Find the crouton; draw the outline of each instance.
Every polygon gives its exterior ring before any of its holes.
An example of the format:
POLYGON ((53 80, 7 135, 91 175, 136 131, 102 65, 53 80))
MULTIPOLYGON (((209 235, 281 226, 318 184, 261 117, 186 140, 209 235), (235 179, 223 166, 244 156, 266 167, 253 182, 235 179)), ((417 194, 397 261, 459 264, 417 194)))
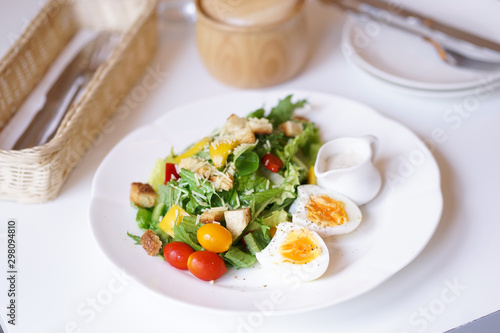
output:
POLYGON ((251 144, 256 142, 256 138, 255 135, 250 128, 246 127, 244 127, 244 128, 230 135, 231 139, 236 141, 240 144, 251 144))
POLYGON ((200 161, 200 160, 194 157, 188 157, 180 160, 178 164, 179 169, 185 169, 191 171, 200 161))
POLYGON ((251 219, 251 213, 250 208, 244 208, 240 209, 234 210, 224 212, 224 216, 226 224, 226 228, 230 231, 233 241, 239 237, 242 233, 249 223, 251 219))
POLYGON ((222 126, 221 131, 223 133, 227 134, 231 134, 235 133, 244 128, 245 128, 247 122, 246 118, 241 118, 234 114, 232 114, 226 121, 224 125, 222 126))
POLYGON ((215 209, 210 209, 212 210, 208 210, 201 214, 200 221, 200 222, 204 224, 216 222, 222 222, 224 218, 224 212, 223 210, 215 209))
POLYGON ((300 123, 292 121, 287 121, 281 125, 281 127, 287 137, 294 137, 302 133, 303 129, 303 125, 300 123))
POLYGON ((193 157, 189 157, 181 160, 178 165, 180 169, 185 169, 192 172, 196 173, 203 177, 203 178, 208 179, 213 171, 210 165, 205 161, 201 159, 193 157))
POLYGON ((196 173, 206 179, 207 179, 211 176, 213 169, 207 164, 203 164, 205 165, 202 165, 194 171, 196 173))
MULTIPOLYGON (((233 114, 228 119, 221 129, 220 133, 222 138, 228 138, 241 144, 250 143, 254 143, 256 140, 255 135, 251 128, 248 126, 248 122, 246 118, 242 118, 237 116, 233 114)), ((254 127, 257 127, 256 122, 254 127)))
POLYGON ((224 190, 228 191, 228 190, 232 189, 234 182, 234 177, 229 174, 222 174, 220 175, 212 175, 209 179, 212 183, 216 191, 217 190, 224 190))
POLYGON ((305 117, 296 115, 295 115, 291 118, 296 121, 305 123, 309 123, 309 119, 305 117))
POLYGON ((148 184, 135 182, 131 184, 130 199, 136 206, 146 208, 150 208, 154 206, 157 198, 157 194, 152 187, 148 184))
POLYGON ((267 134, 271 134, 273 131, 273 127, 269 120, 265 118, 250 118, 247 124, 247 125, 254 134, 260 134, 258 135, 267 134))
POLYGON ((159 237, 151 230, 146 230, 146 232, 142 235, 141 239, 141 243, 143 247, 150 256, 154 256, 158 254, 159 254, 160 248, 161 250, 162 243, 159 237))

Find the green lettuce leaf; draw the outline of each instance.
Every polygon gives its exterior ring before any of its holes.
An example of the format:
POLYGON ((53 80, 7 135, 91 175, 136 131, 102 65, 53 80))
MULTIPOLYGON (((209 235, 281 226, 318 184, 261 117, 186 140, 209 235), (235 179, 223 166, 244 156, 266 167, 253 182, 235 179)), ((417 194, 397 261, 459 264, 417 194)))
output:
POLYGON ((269 227, 275 227, 279 224, 283 222, 290 221, 290 219, 289 215, 285 210, 281 209, 273 212, 268 215, 262 219, 262 224, 269 227))
POLYGON ((284 179, 283 183, 279 186, 280 194, 273 199, 269 204, 283 205, 286 199, 295 199, 297 195, 296 194, 296 187, 300 184, 300 180, 301 176, 300 173, 302 169, 299 167, 291 163, 286 163, 286 169, 284 175, 284 179))
POLYGON ((295 103, 291 102, 292 95, 290 95, 279 101, 278 105, 273 108, 267 118, 273 125, 273 128, 277 128, 281 124, 289 120, 291 120, 295 109, 303 107, 307 102, 306 100, 300 100, 295 103))
POLYGON ((153 169, 150 174, 150 176, 148 182, 153 188, 156 192, 157 191, 159 186, 164 183, 165 179, 165 169, 166 163, 174 163, 174 158, 173 147, 171 152, 172 153, 168 156, 162 159, 157 159, 157 160, 153 169))
POLYGON ((265 190, 270 186, 270 181, 266 178, 256 174, 251 175, 243 176, 238 178, 237 191, 243 194, 248 191, 253 192, 257 192, 265 190))
POLYGON ((289 160, 295 156, 299 151, 302 147, 304 155, 307 159, 307 163, 309 166, 314 163, 320 144, 320 140, 319 131, 317 127, 312 123, 306 123, 303 132, 296 136, 285 145, 284 150, 284 159, 289 160))
POLYGON ((253 255, 244 251, 237 247, 233 246, 223 255, 223 259, 234 267, 238 269, 251 267, 256 261, 256 257, 253 255))

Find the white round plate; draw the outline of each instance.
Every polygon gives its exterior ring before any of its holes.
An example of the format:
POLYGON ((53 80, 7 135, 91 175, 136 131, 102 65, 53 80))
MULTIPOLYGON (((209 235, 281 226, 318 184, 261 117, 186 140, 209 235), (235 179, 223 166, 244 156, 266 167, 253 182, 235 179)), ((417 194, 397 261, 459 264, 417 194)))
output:
POLYGON ((440 173, 435 159, 419 138, 404 126, 381 115, 369 107, 347 99, 322 93, 300 91, 244 92, 216 97, 186 105, 172 110, 151 125, 139 128, 123 139, 104 159, 94 178, 91 197, 90 214, 91 228, 98 244, 111 261, 149 289, 174 301, 220 312, 245 312, 258 311, 260 305, 273 302, 274 314, 285 314, 307 311, 343 302, 371 290, 410 263, 428 243, 439 222, 442 209, 442 196, 440 188, 440 173), (380 143, 376 158, 376 165, 383 174, 385 182, 379 195, 371 202, 361 208, 364 215, 363 222, 353 233, 344 236, 326 239, 330 252, 330 264, 327 271, 320 279, 305 283, 282 281, 261 268, 258 264, 251 268, 238 270, 231 269, 213 284, 199 280, 186 271, 177 270, 158 258, 149 256, 127 236, 127 232, 142 235, 135 222, 135 211, 129 204, 130 183, 136 181, 146 182, 156 160, 169 154, 172 147, 178 152, 221 125, 230 114, 244 115, 263 106, 268 110, 281 98, 293 93, 294 99, 307 98, 311 106, 301 112, 320 127, 323 141, 342 136, 356 136, 370 134, 377 136, 380 143))
MULTIPOLYGON (((349 16, 344 26, 342 36, 342 49, 347 59, 369 73, 383 80, 402 87, 420 90, 424 93, 433 91, 447 93, 454 91, 459 92, 481 86, 487 86, 494 83, 500 79, 500 71, 478 71, 450 66, 440 59, 434 47, 422 38, 412 34, 374 21, 366 20, 349 16)), ((471 54, 471 49, 464 45, 464 53, 471 54)), ((481 54, 476 58, 483 58, 486 56, 481 54)))

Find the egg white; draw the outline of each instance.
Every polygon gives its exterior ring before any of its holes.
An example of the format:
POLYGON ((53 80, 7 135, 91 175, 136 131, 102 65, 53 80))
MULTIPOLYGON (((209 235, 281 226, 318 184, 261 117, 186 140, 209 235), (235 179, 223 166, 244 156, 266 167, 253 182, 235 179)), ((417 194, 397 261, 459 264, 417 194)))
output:
POLYGON ((256 258, 263 267, 283 279, 298 281, 310 281, 318 278, 323 275, 327 268, 329 263, 329 252, 325 243, 317 233, 302 226, 289 222, 282 222, 277 227, 276 233, 267 247, 260 252, 256 253, 256 258), (286 261, 279 251, 281 246, 287 238, 290 232, 295 230, 306 233, 315 240, 321 249, 321 254, 317 257, 309 262, 301 264, 296 264, 286 261))
POLYGON ((324 189, 316 185, 302 185, 297 187, 298 193, 298 198, 291 204, 289 211, 292 215, 292 219, 293 223, 304 226, 318 233, 321 237, 325 237, 333 235, 345 234, 351 232, 358 227, 362 219, 362 213, 356 204, 345 196, 335 191, 324 189), (324 226, 318 224, 308 218, 306 206, 311 196, 321 196, 325 195, 333 199, 344 203, 344 207, 348 220, 344 223, 340 225, 324 226))

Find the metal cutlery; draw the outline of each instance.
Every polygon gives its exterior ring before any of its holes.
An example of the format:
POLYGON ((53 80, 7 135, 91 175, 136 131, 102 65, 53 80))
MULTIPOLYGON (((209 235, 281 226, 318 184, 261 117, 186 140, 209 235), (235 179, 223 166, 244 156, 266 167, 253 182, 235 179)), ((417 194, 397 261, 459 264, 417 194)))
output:
POLYGON ((490 71, 500 69, 500 62, 476 59, 464 54, 457 46, 457 42, 466 42, 474 46, 479 49, 487 49, 491 53, 495 53, 500 60, 500 44, 447 25, 437 22, 420 14, 401 8, 391 8, 390 4, 386 2, 378 0, 321 0, 322 2, 333 5, 359 16, 363 16, 376 21, 419 36, 430 43, 436 50, 441 59, 450 65, 469 69, 490 71), (436 38, 436 34, 444 35, 452 41, 451 43, 438 42, 436 38))
POLYGON ((500 63, 483 61, 471 58, 451 49, 444 45, 440 44, 434 40, 427 37, 422 37, 427 41, 435 48, 440 58, 450 65, 460 67, 468 68, 476 70, 487 71, 497 70, 500 69, 500 63))
POLYGON ((12 149, 17 150, 28 148, 44 144, 53 138, 66 112, 73 103, 77 101, 81 93, 92 77, 95 72, 111 53, 117 41, 117 35, 109 33, 101 33, 84 46, 81 50, 66 67, 47 93, 44 105, 36 114, 27 128, 15 143, 12 149))

